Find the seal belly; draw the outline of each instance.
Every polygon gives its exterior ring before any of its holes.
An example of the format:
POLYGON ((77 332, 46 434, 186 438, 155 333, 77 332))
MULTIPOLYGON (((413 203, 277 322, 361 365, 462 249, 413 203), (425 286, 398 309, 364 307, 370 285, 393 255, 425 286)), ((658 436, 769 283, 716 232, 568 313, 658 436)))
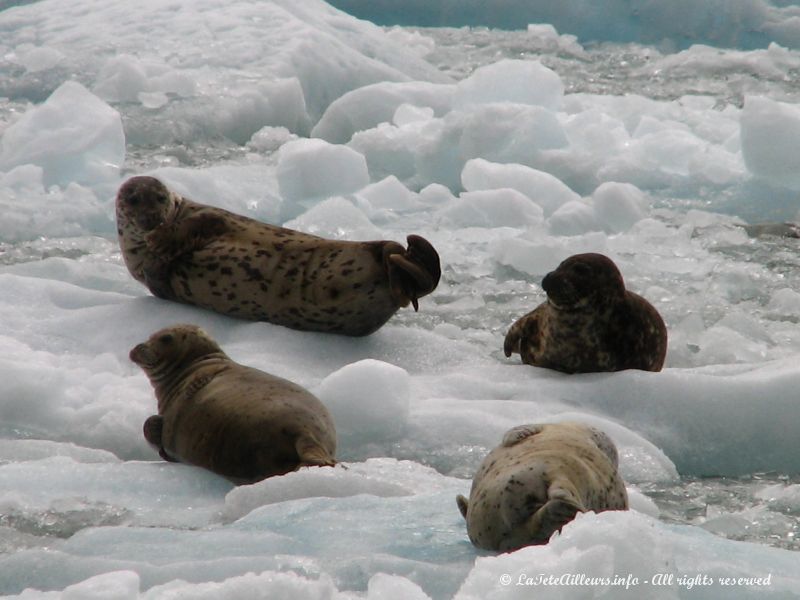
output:
POLYGON ((282 242, 262 242, 258 240, 232 238, 225 236, 192 253, 190 260, 178 261, 172 274, 171 285, 176 299, 233 316, 254 320, 262 320, 299 329, 308 329, 355 335, 367 335, 383 325, 397 310, 382 261, 364 243, 321 240, 310 236, 306 239, 294 237, 282 242))

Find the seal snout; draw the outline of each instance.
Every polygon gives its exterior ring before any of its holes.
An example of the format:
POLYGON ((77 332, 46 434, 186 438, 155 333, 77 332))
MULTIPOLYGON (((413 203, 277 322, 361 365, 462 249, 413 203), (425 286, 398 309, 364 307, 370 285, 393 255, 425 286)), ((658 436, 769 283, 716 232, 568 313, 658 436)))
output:
POLYGON ((158 355, 153 350, 151 346, 146 342, 138 344, 129 352, 129 359, 134 363, 146 370, 150 369, 158 363, 159 359, 158 355))
POLYGON ((130 350, 129 355, 129 359, 137 365, 141 365, 144 361, 144 356, 146 352, 146 343, 140 343, 130 350))
POLYGON ((542 280, 541 287, 546 293, 551 303, 560 306, 566 306, 574 304, 578 299, 575 287, 568 277, 556 270, 549 273, 542 280))
POLYGON ((555 290, 556 286, 558 285, 557 280, 557 276, 555 272, 549 272, 543 279, 541 285, 542 289, 548 294, 555 290))

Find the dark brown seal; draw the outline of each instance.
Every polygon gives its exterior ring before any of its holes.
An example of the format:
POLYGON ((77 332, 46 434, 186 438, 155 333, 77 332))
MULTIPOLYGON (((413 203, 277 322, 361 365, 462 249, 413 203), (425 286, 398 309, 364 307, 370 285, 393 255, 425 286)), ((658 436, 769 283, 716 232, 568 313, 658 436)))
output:
POLYGON ((142 368, 150 380, 158 402, 158 414, 147 419, 144 425, 144 436, 166 460, 184 462, 208 469, 238 484, 255 482, 268 477, 285 474, 302 466, 331 466, 335 465, 336 435, 333 420, 327 408, 307 390, 289 381, 233 362, 201 328, 191 325, 178 325, 157 331, 145 342, 134 347, 130 353, 131 360, 142 368))
POLYGON ((628 509, 628 498, 624 483, 618 472, 618 454, 613 441, 601 430, 579 423, 562 423, 522 425, 506 432, 501 444, 484 459, 473 480, 469 500, 459 494, 456 502, 466 521, 469 538, 479 548, 507 552, 529 545, 544 544, 579 512, 628 509))
POLYGON ((614 371, 629 369, 661 371, 667 348, 667 330, 659 313, 646 299, 625 289, 622 276, 613 261, 601 254, 588 253, 569 257, 543 279, 542 287, 547 294, 547 301, 514 323, 505 338, 504 349, 506 356, 519 352, 524 363, 571 373, 614 371))
POLYGON ((196 203, 173 192, 154 177, 138 176, 127 180, 119 189, 116 206, 119 241, 125 263, 132 275, 158 297, 188 303, 240 318, 265 321, 297 329, 330 332, 356 336, 366 335, 378 329, 400 308, 411 304, 418 310, 418 299, 434 290, 441 275, 438 253, 423 237, 412 235, 407 237, 408 249, 393 241, 354 242, 330 240, 264 223, 217 208, 196 203))

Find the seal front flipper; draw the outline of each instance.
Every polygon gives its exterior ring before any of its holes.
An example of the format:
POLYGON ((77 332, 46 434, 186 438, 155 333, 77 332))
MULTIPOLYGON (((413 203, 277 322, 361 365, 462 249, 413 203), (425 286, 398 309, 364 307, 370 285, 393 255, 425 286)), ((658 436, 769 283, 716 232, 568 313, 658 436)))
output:
POLYGON ((152 258, 143 268, 144 282, 155 296, 163 299, 178 300, 172 286, 172 277, 178 263, 190 257, 192 253, 205 247, 208 243, 227 231, 228 228, 221 216, 207 213, 201 213, 181 220, 178 224, 165 223, 150 231, 145 237, 148 251, 152 258))
POLYGON ((176 300, 177 298, 170 283, 172 271, 172 264, 159 261, 154 261, 142 269, 145 284, 153 295, 159 298, 169 300, 176 300))
POLYGON ((308 436, 300 436, 296 442, 295 446, 299 459, 298 468, 304 466, 334 466, 338 463, 321 444, 315 438, 308 436))
POLYGON ((437 286, 441 276, 441 269, 439 255, 430 243, 420 236, 412 235, 407 236, 408 249, 404 251, 394 252, 390 250, 386 259, 390 288, 394 297, 404 304, 409 300, 415 309, 418 310, 418 299, 432 292, 437 286))
POLYGON ((464 496, 459 494, 456 498, 456 502, 460 512, 465 520, 467 519, 467 515, 469 503, 468 499, 464 496))
POLYGON ((145 422, 143 426, 143 433, 146 441, 157 448, 162 459, 163 459, 169 462, 178 462, 168 455, 164 449, 162 441, 163 421, 163 417, 156 415, 151 415, 145 422))
POLYGON ((527 364, 536 365, 536 352, 539 346, 539 317, 535 310, 516 321, 509 330, 504 341, 504 353, 506 357, 510 357, 514 353, 519 353, 523 363, 527 364))
POLYGON ((192 216, 184 218, 177 223, 166 223, 150 231, 145 237, 148 250, 161 261, 170 262, 182 256, 200 249, 230 229, 222 216, 207 212, 201 212, 192 216))

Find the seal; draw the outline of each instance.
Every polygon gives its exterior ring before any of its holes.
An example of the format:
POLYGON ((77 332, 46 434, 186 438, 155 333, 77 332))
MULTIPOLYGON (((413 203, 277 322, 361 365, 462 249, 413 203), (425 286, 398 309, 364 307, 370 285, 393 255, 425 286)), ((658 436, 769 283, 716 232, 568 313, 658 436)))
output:
POLYGON ((570 256, 543 278, 542 287, 548 296, 546 301, 514 323, 504 339, 504 355, 520 354, 523 363, 570 373, 613 371, 635 369, 658 371, 662 370, 667 348, 667 329, 658 311, 644 298, 626 289, 620 271, 611 259, 601 254, 589 253, 570 256))
POLYGON ((177 325, 156 331, 147 341, 136 346, 130 351, 130 359, 142 368, 153 386, 158 404, 158 414, 147 418, 143 428, 144 437, 166 460, 183 462, 202 467, 227 478, 237 484, 250 483, 269 477, 284 474, 303 466, 335 466, 336 435, 333 420, 327 408, 307 390, 289 381, 237 363, 230 359, 207 333, 195 325, 177 325))
POLYGON ((483 549, 508 552, 527 546, 547 543, 552 535, 575 517, 578 512, 616 510, 626 510, 628 506, 627 490, 618 472, 618 457, 615 445, 604 432, 584 424, 571 422, 533 424, 518 426, 506 432, 500 445, 486 456, 473 479, 469 500, 462 495, 457 496, 457 504, 466 521, 469 538, 474 545, 483 549))
POLYGON ((431 244, 419 235, 408 235, 406 248, 394 241, 359 242, 331 240, 264 223, 217 208, 197 203, 179 195, 153 177, 135 176, 123 183, 115 199, 119 242, 125 264, 134 278, 146 285, 155 296, 195 305, 235 317, 265 321, 297 329, 361 336, 375 332, 400 308, 411 304, 418 311, 418 299, 436 289, 441 273, 439 256, 431 244))

